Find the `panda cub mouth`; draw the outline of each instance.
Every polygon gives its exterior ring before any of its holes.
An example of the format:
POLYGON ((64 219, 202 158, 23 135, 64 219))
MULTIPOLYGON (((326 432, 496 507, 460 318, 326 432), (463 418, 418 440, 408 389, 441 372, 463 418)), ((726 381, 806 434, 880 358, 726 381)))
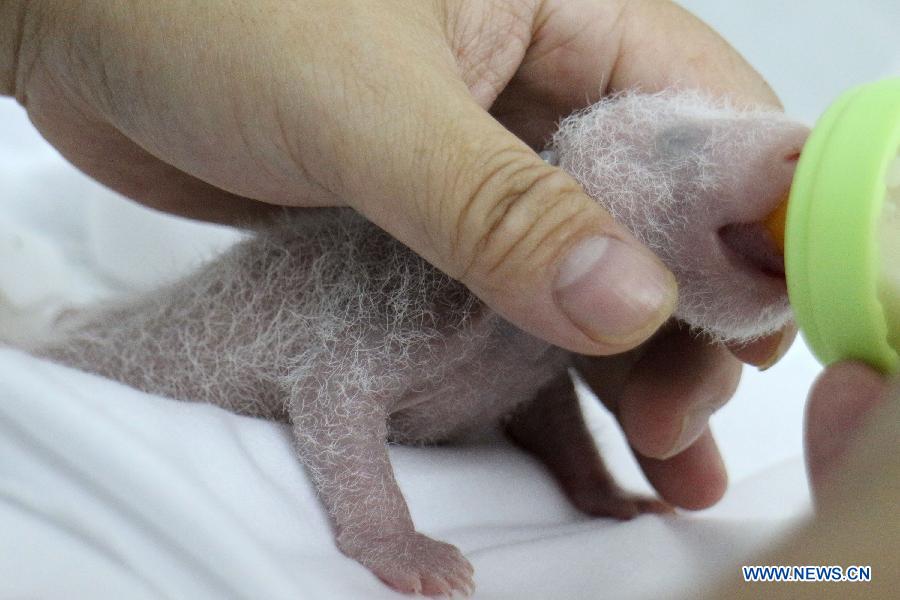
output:
POLYGON ((779 251, 766 228, 762 223, 739 223, 726 225, 719 230, 719 237, 731 258, 741 262, 755 270, 773 278, 784 279, 785 275, 784 257, 779 251))

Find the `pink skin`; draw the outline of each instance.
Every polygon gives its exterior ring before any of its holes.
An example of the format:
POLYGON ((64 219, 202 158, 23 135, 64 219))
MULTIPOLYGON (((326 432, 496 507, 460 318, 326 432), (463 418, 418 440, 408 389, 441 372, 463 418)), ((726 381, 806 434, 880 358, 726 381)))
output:
POLYGON ((839 470, 846 455, 856 441, 869 413, 887 399, 888 385, 884 378, 865 365, 855 362, 842 362, 829 367, 820 375, 810 392, 806 409, 805 446, 810 485, 817 503, 822 503, 830 480, 839 470))
MULTIPOLYGON (((420 443, 452 440, 471 430, 500 423, 513 441, 544 463, 576 507, 591 515, 627 519, 643 513, 670 512, 673 506, 698 509, 717 501, 725 489, 724 472, 705 420, 732 395, 741 370, 723 345, 710 344, 679 324, 666 327, 641 348, 600 362, 556 348, 514 327, 403 246, 349 211, 289 212, 258 230, 257 235, 189 278, 137 302, 71 318, 69 338, 38 353, 167 396, 218 404, 236 412, 291 422, 300 459, 307 468, 333 524, 337 548, 401 592, 443 595, 473 590, 473 568, 458 549, 417 532, 389 461, 386 442, 420 443), (576 368, 621 422, 661 500, 631 496, 621 490, 610 477, 582 419, 566 369, 576 368)), ((743 310, 751 322, 755 309, 784 303, 784 283, 756 253, 771 242, 748 236, 726 251, 719 239, 723 225, 761 221, 787 190, 805 130, 786 121, 757 137, 736 136, 731 152, 710 157, 712 170, 724 174, 719 185, 694 192, 691 170, 676 170, 672 188, 679 194, 702 194, 687 205, 703 209, 682 219, 672 233, 678 244, 697 243, 690 259, 695 269, 680 271, 683 290, 705 285, 704 276, 720 278, 727 301, 713 307, 743 310)), ((666 144, 669 152, 692 152, 690 144, 670 143, 671 128, 636 137, 633 146, 643 151, 666 144)), ((728 121, 696 122, 680 123, 694 143, 715 128, 726 136, 740 129, 728 121)), ((654 210, 650 197, 627 218, 640 230, 642 210, 654 210)))

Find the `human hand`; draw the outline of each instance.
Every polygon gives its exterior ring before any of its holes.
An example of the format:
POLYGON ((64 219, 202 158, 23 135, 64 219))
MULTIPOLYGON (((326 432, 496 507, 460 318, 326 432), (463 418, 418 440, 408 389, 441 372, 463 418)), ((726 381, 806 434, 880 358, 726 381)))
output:
MULTIPOLYGON (((152 207, 209 220, 239 222, 265 213, 272 205, 315 206, 349 204, 453 277, 512 322, 541 338, 586 355, 616 355, 643 343, 667 320, 676 299, 672 274, 561 171, 543 163, 535 153, 560 118, 608 93, 637 86, 649 92, 677 84, 733 95, 752 102, 778 105, 766 83, 714 32, 671 2, 607 0, 473 0, 465 2, 406 0, 199 3, 180 0, 69 3, 7 0, 0 7, 3 26, 0 62, 0 82, 24 104, 36 126, 71 162, 110 187, 152 207), (611 240, 583 283, 557 288, 572 249, 597 234, 611 240)), ((752 364, 770 363, 791 343, 793 329, 730 352, 673 328, 625 355, 584 361, 586 378, 618 416, 650 479, 672 504, 697 508, 713 503, 724 490, 725 472, 705 420, 732 395, 741 369, 736 357, 752 364)))
POLYGON ((865 436, 872 414, 889 399, 889 384, 883 377, 865 365, 857 362, 840 362, 826 368, 816 381, 810 392, 806 408, 805 431, 805 451, 811 491, 818 504, 828 504, 834 496, 846 491, 835 487, 834 480, 846 465, 854 445, 866 443, 865 436))
POLYGON ((896 382, 892 385, 865 365, 854 362, 843 362, 827 367, 816 381, 808 397, 805 432, 807 468, 817 509, 814 518, 803 527, 791 533, 780 547, 748 560, 744 564, 769 565, 827 565, 871 567, 871 581, 842 584, 830 581, 804 583, 801 587, 783 582, 750 584, 739 577, 737 568, 724 586, 706 597, 741 600, 745 598, 800 599, 893 598, 900 583, 900 571, 895 566, 900 549, 900 530, 897 526, 897 508, 900 503, 900 461, 896 460, 900 435, 900 389, 896 382))

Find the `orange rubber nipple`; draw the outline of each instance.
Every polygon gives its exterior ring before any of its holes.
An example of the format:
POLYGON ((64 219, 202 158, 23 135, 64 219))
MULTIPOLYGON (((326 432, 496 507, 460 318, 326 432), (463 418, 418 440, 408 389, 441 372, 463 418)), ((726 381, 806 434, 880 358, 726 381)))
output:
POLYGON ((787 210, 788 194, 785 194, 778 206, 765 220, 763 224, 771 236, 782 256, 785 250, 785 233, 787 210))

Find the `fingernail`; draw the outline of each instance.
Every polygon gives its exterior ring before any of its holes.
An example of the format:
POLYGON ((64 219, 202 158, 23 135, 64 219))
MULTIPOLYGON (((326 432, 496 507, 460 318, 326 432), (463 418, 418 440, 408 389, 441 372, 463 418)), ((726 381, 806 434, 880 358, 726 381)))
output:
POLYGON ((674 308, 676 297, 676 285, 673 275, 655 258, 613 237, 595 236, 577 243, 562 262, 556 281, 556 301, 560 308, 579 329, 595 341, 620 343, 647 336, 666 320, 674 308))
POLYGON ((790 348, 796 336, 797 330, 793 327, 786 327, 781 331, 781 335, 771 354, 761 363, 757 367, 759 371, 764 371, 775 365, 787 352, 790 348))
POLYGON ((708 425, 709 420, 716 409, 715 407, 698 407, 685 415, 682 422, 682 428, 671 449, 661 458, 664 459, 670 458, 682 452, 695 441, 704 432, 708 425))

